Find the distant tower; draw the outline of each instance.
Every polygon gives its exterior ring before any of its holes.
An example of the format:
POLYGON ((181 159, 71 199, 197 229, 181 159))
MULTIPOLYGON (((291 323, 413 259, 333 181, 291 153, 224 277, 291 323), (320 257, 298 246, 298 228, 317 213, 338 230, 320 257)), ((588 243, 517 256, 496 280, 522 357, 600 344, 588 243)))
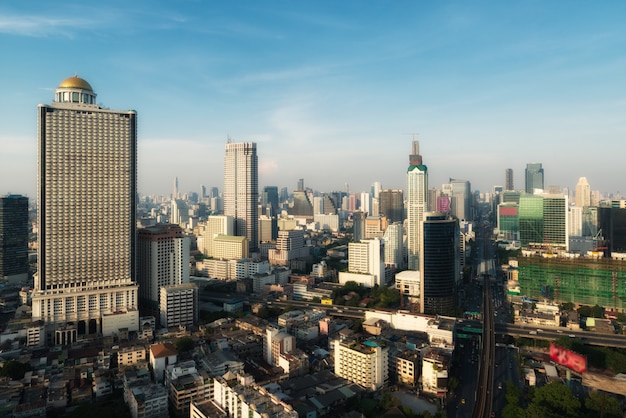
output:
POLYGON ((297 190, 302 191, 304 191, 304 179, 299 179, 297 185, 297 190))
POLYGON ((456 306, 456 284, 460 277, 459 250, 459 229, 458 220, 454 218, 449 218, 446 214, 437 212, 426 212, 423 227, 421 262, 422 266, 422 286, 420 294, 420 308, 422 313, 441 315, 454 315, 456 306))
POLYGON ((581 207, 586 207, 591 206, 591 191, 590 186, 586 178, 587 177, 580 177, 576 186, 575 197, 575 202, 576 206, 581 207))
POLYGON ((375 199, 379 199, 379 194, 382 188, 381 184, 382 183, 377 181, 373 183, 372 182, 370 189, 371 196, 375 199))
POLYGON ((403 222, 404 218, 404 198, 402 190, 381 190, 380 193, 379 214, 387 217, 390 223, 397 222, 403 222))
POLYGON ((527 163, 525 171, 525 189, 526 193, 533 194, 535 189, 544 189, 544 171, 541 163, 527 163))
POLYGON ((424 214, 426 211, 428 203, 428 172, 427 167, 422 162, 422 157, 419 153, 419 141, 412 141, 412 152, 409 156, 410 163, 407 172, 407 234, 408 268, 411 270, 420 270, 420 249, 421 245, 420 232, 424 214))
POLYGON ((29 235, 28 198, 20 195, 8 195, 0 198, 0 279, 26 281, 28 278, 28 245, 29 235))
POLYGON ((173 190, 173 194, 172 199, 178 199, 179 197, 179 187, 178 180, 177 176, 174 177, 173 190))
POLYGON ((257 144, 253 142, 233 143, 226 143, 226 151, 224 163, 224 215, 233 217, 235 235, 246 237, 249 243, 249 253, 256 252, 258 248, 258 169, 257 144))
POLYGON ((78 334, 113 335, 121 328, 138 331, 137 287, 135 279, 137 138, 136 134, 137 116, 134 110, 117 111, 101 108, 96 103, 96 95, 88 82, 74 75, 61 83, 55 93, 55 101, 50 105, 39 105, 38 156, 38 271, 34 286, 32 309, 32 320, 43 320, 47 325, 48 338, 54 336, 55 343, 64 345, 75 341, 78 334))
POLYGON ((279 206, 279 201, 278 186, 265 186, 263 192, 262 198, 262 202, 263 206, 271 208, 270 216, 274 216, 278 214, 279 206))
POLYGON ((505 190, 509 191, 514 190, 514 180, 513 169, 509 168, 508 167, 505 171, 505 190))

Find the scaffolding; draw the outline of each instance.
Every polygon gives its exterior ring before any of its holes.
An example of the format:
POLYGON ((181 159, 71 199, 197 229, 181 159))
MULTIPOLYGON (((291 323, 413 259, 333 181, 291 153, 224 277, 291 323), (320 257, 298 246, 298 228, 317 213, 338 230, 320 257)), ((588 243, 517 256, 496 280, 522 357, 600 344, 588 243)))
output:
POLYGON ((519 282, 521 294, 527 297, 558 303, 571 302, 577 305, 599 305, 608 310, 622 312, 626 311, 626 261, 622 260, 585 257, 574 258, 530 256, 519 258, 519 282))

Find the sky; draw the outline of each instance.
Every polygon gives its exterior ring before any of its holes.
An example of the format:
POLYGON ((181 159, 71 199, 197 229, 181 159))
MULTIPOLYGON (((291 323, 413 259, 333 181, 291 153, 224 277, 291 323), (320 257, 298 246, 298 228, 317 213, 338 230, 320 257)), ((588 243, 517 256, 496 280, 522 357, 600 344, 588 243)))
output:
POLYGON ((35 197, 37 184, 37 104, 52 102, 58 83, 75 73, 92 84, 99 103, 109 108, 138 111, 138 189, 143 194, 171 194, 175 175, 181 191, 200 191, 201 185, 222 188, 225 141, 258 143, 259 187, 273 185, 294 190, 300 177, 313 190, 367 192, 374 181, 381 182, 383 188, 405 188, 411 141, 416 138, 429 173, 429 186, 438 188, 450 178, 470 180, 473 189, 488 192, 495 185, 503 185, 505 168, 514 169, 515 188, 523 188, 525 163, 542 162, 546 184, 574 189, 579 177, 586 176, 593 190, 626 195, 626 2, 550 1, 252 1, 224 2, 188 1, 40 1, 0 2, 0 178, 0 194, 17 193, 35 197))

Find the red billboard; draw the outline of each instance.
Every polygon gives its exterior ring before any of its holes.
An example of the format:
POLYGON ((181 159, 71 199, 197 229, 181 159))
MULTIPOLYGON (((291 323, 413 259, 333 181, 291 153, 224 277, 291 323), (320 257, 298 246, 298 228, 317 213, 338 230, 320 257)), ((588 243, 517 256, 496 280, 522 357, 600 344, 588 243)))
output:
POLYGON ((581 374, 585 372, 587 364, 586 357, 580 354, 574 352, 570 350, 559 346, 553 343, 550 343, 550 359, 556 363, 560 365, 564 366, 576 372, 581 374))

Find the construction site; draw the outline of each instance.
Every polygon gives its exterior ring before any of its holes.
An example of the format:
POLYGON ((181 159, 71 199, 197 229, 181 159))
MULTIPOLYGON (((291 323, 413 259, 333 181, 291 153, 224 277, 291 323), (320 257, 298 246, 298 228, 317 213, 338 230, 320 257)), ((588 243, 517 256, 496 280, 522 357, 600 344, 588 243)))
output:
POLYGON ((555 256, 536 255, 518 258, 518 277, 521 294, 530 298, 558 303, 571 302, 578 306, 583 305, 593 306, 597 304, 609 311, 624 312, 626 308, 626 261, 622 259, 583 257, 572 258, 555 256))

